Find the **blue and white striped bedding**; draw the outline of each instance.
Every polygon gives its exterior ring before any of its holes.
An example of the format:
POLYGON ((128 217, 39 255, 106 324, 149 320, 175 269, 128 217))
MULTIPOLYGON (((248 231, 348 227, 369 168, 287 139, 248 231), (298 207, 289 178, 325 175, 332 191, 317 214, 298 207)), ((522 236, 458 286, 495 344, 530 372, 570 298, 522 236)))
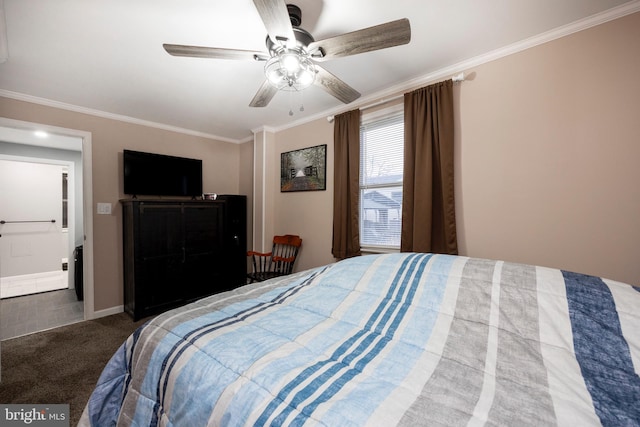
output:
POLYGON ((531 425, 604 426, 640 425, 640 291, 630 285, 554 269, 463 257, 423 254, 391 254, 359 257, 276 280, 245 286, 160 315, 134 333, 108 363, 84 412, 81 425, 194 426, 297 425, 354 426, 480 425, 519 426, 531 425))

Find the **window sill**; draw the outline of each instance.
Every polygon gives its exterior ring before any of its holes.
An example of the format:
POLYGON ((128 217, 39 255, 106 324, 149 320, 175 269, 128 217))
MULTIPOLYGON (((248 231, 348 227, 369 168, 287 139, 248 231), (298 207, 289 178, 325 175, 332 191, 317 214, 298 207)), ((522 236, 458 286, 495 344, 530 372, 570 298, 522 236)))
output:
POLYGON ((361 246, 361 252, 364 254, 374 254, 395 253, 399 253, 400 251, 401 250, 397 247, 377 246, 361 246))

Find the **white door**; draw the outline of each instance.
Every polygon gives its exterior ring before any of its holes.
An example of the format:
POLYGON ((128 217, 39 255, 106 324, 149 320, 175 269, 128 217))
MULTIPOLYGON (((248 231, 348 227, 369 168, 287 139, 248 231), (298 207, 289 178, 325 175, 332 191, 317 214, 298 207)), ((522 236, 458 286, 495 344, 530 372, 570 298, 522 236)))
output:
POLYGON ((0 294, 2 298, 64 288, 68 285, 62 271, 63 246, 62 225, 62 178, 63 166, 54 164, 32 163, 24 161, 0 160, 0 221, 4 221, 0 226, 0 294))

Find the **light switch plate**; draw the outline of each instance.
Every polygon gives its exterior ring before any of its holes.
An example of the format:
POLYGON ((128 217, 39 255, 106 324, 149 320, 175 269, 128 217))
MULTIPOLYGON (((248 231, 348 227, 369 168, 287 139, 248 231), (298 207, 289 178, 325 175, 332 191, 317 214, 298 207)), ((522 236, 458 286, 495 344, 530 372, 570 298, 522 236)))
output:
POLYGON ((111 207, 112 209, 111 203, 97 203, 97 214, 110 215, 111 213, 111 207))

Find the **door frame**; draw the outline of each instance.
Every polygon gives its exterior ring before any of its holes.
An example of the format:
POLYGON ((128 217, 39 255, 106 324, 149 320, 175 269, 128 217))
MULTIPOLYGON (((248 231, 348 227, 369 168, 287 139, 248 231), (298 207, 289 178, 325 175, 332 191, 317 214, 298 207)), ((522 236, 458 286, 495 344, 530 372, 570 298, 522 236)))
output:
POLYGON ((92 170, 92 144, 90 132, 11 119, 0 117, 0 127, 34 131, 39 130, 58 135, 75 137, 82 139, 82 166, 83 186, 82 190, 83 198, 83 224, 84 232, 83 255, 83 268, 84 320, 90 320, 95 318, 94 301, 93 223, 92 170))

